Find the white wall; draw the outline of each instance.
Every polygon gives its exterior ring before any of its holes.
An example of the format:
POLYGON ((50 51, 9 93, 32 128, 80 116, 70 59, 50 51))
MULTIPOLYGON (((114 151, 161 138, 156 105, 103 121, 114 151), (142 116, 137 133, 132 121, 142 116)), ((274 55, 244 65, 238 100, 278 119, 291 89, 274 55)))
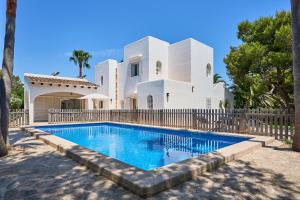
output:
MULTIPOLYGON (((61 103, 63 100, 67 100, 71 98, 70 97, 69 95, 65 96, 63 94, 60 96, 39 96, 35 98, 34 105, 34 121, 47 121, 48 119, 48 110, 51 108, 57 109, 61 109, 61 103)), ((78 97, 72 97, 74 98, 78 98, 81 96, 76 96, 78 97)))
MULTIPOLYGON (((210 98, 212 102, 213 78, 214 71, 213 58, 213 49, 210 47, 193 39, 189 39, 189 40, 191 44, 191 83, 195 88, 195 92, 198 103, 200 108, 207 108, 206 101, 207 98, 210 98), (210 64, 211 66, 211 71, 209 75, 207 75, 207 65, 210 64)), ((211 108, 217 108, 212 105, 211 108)))
POLYGON ((104 95, 109 97, 109 101, 105 101, 104 108, 107 109, 116 109, 116 70, 118 66, 118 64, 116 60, 112 60, 110 59, 103 62, 99 63, 95 66, 95 83, 99 85, 98 90, 97 92, 104 95), (103 76, 103 85, 101 85, 101 76, 103 76))
POLYGON ((139 82, 147 81, 149 77, 149 37, 146 37, 142 39, 125 46, 124 51, 124 61, 122 64, 123 71, 122 75, 124 76, 122 80, 125 88, 124 93, 125 96, 129 96, 136 92, 137 90, 136 84, 139 82), (131 77, 131 67, 130 69, 131 63, 135 63, 136 62, 140 63, 139 64, 139 75, 134 77, 131 77))
POLYGON ((169 43, 166 42, 152 37, 149 37, 149 76, 148 81, 163 79, 163 78, 166 79, 168 78, 168 69, 169 63, 168 56, 169 43), (160 61, 162 65, 162 69, 161 73, 157 74, 156 71, 156 67, 157 61, 160 61))
POLYGON ((163 109, 164 107, 164 80, 155 80, 157 81, 152 81, 142 82, 138 84, 138 109, 148 109, 147 102, 147 97, 150 95, 152 95, 153 99, 153 109, 163 109))
POLYGON ((168 80, 158 80, 154 81, 150 81, 144 82, 138 84, 138 109, 147 109, 147 98, 149 95, 153 95, 153 109, 157 109, 188 108, 197 108, 198 102, 194 97, 194 93, 192 91, 192 84, 180 81, 168 80), (169 93, 169 97, 167 102, 167 93, 169 93))
POLYGON ((69 87, 64 86, 66 85, 61 85, 59 88, 56 83, 51 86, 48 84, 41 85, 37 83, 33 84, 27 82, 26 77, 24 81, 25 92, 28 92, 29 96, 29 101, 31 101, 35 99, 38 96, 51 93, 63 92, 80 94, 82 95, 86 95, 94 93, 98 92, 97 91, 97 89, 84 87, 85 88, 81 88, 80 86, 78 86, 75 88, 74 89, 73 85, 69 85, 69 87))
POLYGON ((210 47, 193 39, 190 38, 171 45, 170 44, 169 51, 169 79, 183 81, 191 83, 194 88, 194 95, 193 93, 194 102, 198 102, 196 106, 192 101, 190 106, 200 108, 207 108, 206 99, 208 98, 212 99, 213 75, 214 71, 213 66, 213 49, 210 47), (208 77, 206 71, 208 62, 211 66, 211 72, 208 77))
POLYGON ((189 82, 191 81, 191 44, 190 40, 184 40, 179 42, 178 42, 169 46, 169 55, 168 59, 169 61, 169 65, 168 78, 174 80, 189 82))
POLYGON ((142 39, 125 46, 124 51, 124 62, 120 63, 118 68, 119 80, 119 87, 120 97, 119 99, 124 101, 125 108, 129 109, 130 101, 129 103, 129 98, 137 98, 137 85, 142 82, 167 78, 168 74, 168 49, 169 43, 150 36, 148 36, 142 39), (130 64, 135 62, 139 62, 139 76, 131 77, 130 74, 130 64), (156 62, 159 61, 162 63, 162 70, 160 74, 156 75, 156 62))
MULTIPOLYGON (((180 108, 184 107, 191 108, 207 108, 207 99, 211 99, 211 108, 218 108, 213 91, 213 76, 214 72, 213 57, 213 49, 207 45, 190 38, 173 44, 148 36, 137 41, 127 45, 124 49, 124 62, 118 64, 114 60, 112 65, 111 61, 106 61, 107 65, 117 66, 118 84, 117 90, 118 108, 130 109, 130 98, 137 98, 138 108, 146 108, 146 101, 147 93, 152 93, 156 95, 162 95, 161 99, 164 99, 164 103, 156 107, 159 108, 163 107, 174 108, 180 108), (139 76, 134 77, 130 77, 130 63, 138 62, 140 67, 139 72, 139 76), (165 105, 166 88, 176 97, 176 101, 165 105), (156 61, 162 62, 162 71, 160 75, 156 75, 156 61), (211 72, 207 76, 207 66, 209 63, 211 67, 211 72), (182 101, 181 97, 185 95, 190 98, 182 101), (161 79, 166 80, 165 82, 152 82, 161 79), (192 86, 194 93, 190 94, 192 86), (163 91, 157 87, 164 87, 163 91), (185 82, 189 85, 184 85, 185 82)), ((106 94, 108 92, 99 90, 99 92, 106 94)))
POLYGON ((116 71, 117 75, 117 97, 116 102, 117 100, 117 107, 115 108, 120 109, 124 109, 122 108, 122 104, 121 102, 123 101, 124 91, 124 81, 121 80, 124 79, 125 75, 124 77, 123 72, 124 74, 123 69, 123 65, 122 63, 118 63, 117 66, 117 73, 116 71))
POLYGON ((214 107, 219 108, 220 108, 220 101, 222 101, 224 103, 226 99, 230 104, 230 108, 233 109, 234 107, 234 97, 232 93, 226 88, 224 83, 223 82, 219 82, 221 83, 214 84, 213 89, 213 101, 214 107))
POLYGON ((66 87, 66 85, 61 85, 59 88, 56 83, 51 86, 45 82, 43 86, 38 83, 32 84, 25 79, 27 78, 24 78, 24 92, 26 100, 24 102, 25 106, 24 104, 25 109, 29 109, 29 122, 33 124, 34 118, 34 106, 36 97, 47 94, 56 93, 60 92, 63 93, 72 93, 76 94, 85 95, 91 94, 97 92, 97 90, 93 88, 94 87, 88 88, 86 87, 82 88, 78 85, 75 89, 72 84, 68 86, 70 87, 66 87))
POLYGON ((48 108, 55 108, 60 109, 61 104, 60 99, 51 97, 38 97, 35 99, 34 110, 34 121, 46 121, 47 119, 48 108))
POLYGON ((213 59, 213 48, 191 38, 172 44, 150 36, 148 36, 124 46, 123 62, 119 63, 115 60, 107 60, 96 65, 95 68, 95 81, 99 86, 97 90, 93 89, 83 88, 49 86, 34 85, 28 84, 25 79, 25 108, 28 108, 31 115, 33 116, 33 102, 36 97, 47 93, 60 92, 70 92, 85 95, 97 92, 109 97, 104 103, 104 109, 130 109, 129 98, 137 98, 137 105, 139 109, 147 109, 147 95, 153 95, 154 109, 169 108, 207 108, 207 99, 211 98, 211 108, 219 108, 219 102, 228 99, 233 106, 233 95, 222 85, 213 85, 214 66, 213 59), (139 62, 139 76, 131 77, 130 69, 130 63, 139 62), (162 63, 162 71, 158 76, 156 73, 156 64, 158 60, 162 63), (211 65, 211 71, 209 77, 206 72, 208 63, 211 65), (166 100, 166 93, 170 93, 168 103, 166 100), (103 86, 99 81, 103 75, 103 86))
POLYGON ((189 108, 198 108, 199 103, 197 99, 194 97, 196 97, 195 93, 192 92, 192 85, 189 83, 184 82, 180 81, 169 80, 165 80, 164 83, 164 104, 165 104, 164 108, 167 109, 172 109, 176 108, 180 109, 189 108), (166 93, 169 93, 169 97, 168 102, 166 97, 166 93))

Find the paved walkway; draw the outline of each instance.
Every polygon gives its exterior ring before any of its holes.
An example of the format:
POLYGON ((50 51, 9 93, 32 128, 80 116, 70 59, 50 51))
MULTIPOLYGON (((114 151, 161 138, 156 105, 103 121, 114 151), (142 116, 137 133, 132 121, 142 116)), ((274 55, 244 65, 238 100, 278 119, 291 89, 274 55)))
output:
MULTIPOLYGON (((81 199, 138 199, 140 198, 118 186, 109 180, 96 174, 82 166, 60 154, 50 147, 20 132, 16 132, 10 134, 10 141, 15 147, 9 156, 0 159, 0 199, 81 199)), ((189 181, 176 187, 171 190, 163 192, 149 199, 262 199, 300 199, 300 153, 291 152, 284 149, 273 149, 280 144, 277 142, 266 148, 259 149, 237 161, 232 162, 225 166, 199 177, 197 180, 189 181)))

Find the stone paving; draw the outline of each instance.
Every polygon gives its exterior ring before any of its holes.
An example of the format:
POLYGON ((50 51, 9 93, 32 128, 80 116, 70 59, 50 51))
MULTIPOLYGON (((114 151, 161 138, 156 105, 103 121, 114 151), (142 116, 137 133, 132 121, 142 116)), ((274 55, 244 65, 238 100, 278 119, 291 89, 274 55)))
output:
MULTIPOLYGON (((72 160, 65 157, 56 151, 51 147, 20 132, 15 132, 10 134, 10 141, 14 146, 14 150, 7 156, 0 159, 0 200, 5 199, 117 199, 140 199, 139 197, 131 193, 107 179, 94 173, 72 160)), ((250 154, 244 156, 240 159, 230 163, 212 172, 206 173, 195 180, 187 182, 167 191, 158 194, 148 199, 262 199, 300 199, 300 153, 293 152, 283 148, 277 148, 282 143, 276 142, 265 148, 259 149, 250 154)))

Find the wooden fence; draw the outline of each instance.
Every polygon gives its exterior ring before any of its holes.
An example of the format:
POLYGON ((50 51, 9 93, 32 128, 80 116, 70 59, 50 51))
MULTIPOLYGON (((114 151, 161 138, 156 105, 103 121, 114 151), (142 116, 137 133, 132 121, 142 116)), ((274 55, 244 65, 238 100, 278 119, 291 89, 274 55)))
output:
POLYGON ((49 109, 48 122, 51 123, 61 123, 84 122, 96 122, 107 121, 131 123, 152 125, 159 126, 209 131, 226 132, 250 134, 256 135, 273 136, 277 139, 283 140, 292 138, 294 131, 294 112, 286 110, 245 110, 239 109, 233 110, 211 109, 178 109, 144 110, 99 110, 55 109, 49 109))
POLYGON ((30 124, 29 123, 29 115, 28 110, 20 109, 16 109, 18 110, 11 110, 9 114, 9 127, 12 128, 18 127, 26 125, 30 124))

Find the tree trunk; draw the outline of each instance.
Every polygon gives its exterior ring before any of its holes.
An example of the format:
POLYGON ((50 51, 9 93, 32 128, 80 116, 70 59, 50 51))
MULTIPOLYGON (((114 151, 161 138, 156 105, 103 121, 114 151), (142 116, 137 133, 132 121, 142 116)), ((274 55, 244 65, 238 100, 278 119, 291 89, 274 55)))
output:
POLYGON ((15 24, 16 12, 17 0, 7 0, 6 23, 4 46, 3 54, 2 73, 2 77, 0 77, 0 122, 0 156, 3 156, 7 154, 7 149, 6 147, 8 135, 9 111, 9 107, 11 92, 12 85, 13 67, 14 54, 15 32, 15 24))
POLYGON ((79 62, 79 78, 82 78, 82 64, 83 63, 79 62))
POLYGON ((8 151, 5 143, 2 135, 0 135, 0 157, 4 156, 8 154, 8 151))
POLYGON ((294 94, 295 114, 295 134, 293 138, 293 149, 296 151, 300 151, 300 0, 291 0, 292 21, 293 41, 293 64, 294 86, 294 94))

